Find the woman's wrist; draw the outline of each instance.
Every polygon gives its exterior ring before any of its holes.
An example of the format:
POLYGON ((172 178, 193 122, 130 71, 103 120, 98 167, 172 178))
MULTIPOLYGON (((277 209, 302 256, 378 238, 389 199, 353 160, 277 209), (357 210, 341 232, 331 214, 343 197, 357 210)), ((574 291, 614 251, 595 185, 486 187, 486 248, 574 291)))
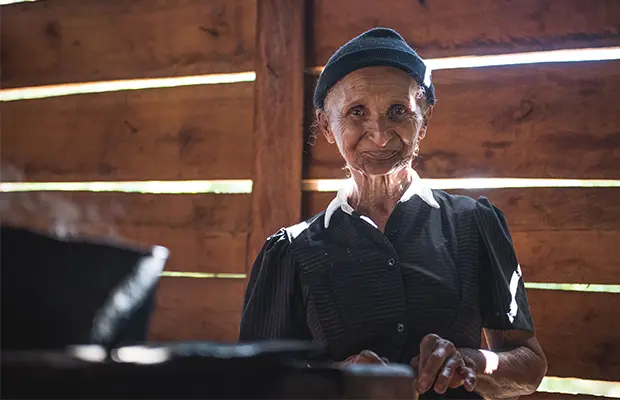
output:
POLYGON ((467 367, 472 369, 477 375, 484 373, 486 366, 486 359, 483 353, 479 349, 469 348, 457 348, 462 357, 467 367))
POLYGON ((466 366, 472 369, 477 374, 475 375, 489 374, 493 373, 497 368, 499 359, 497 354, 491 351, 471 348, 459 348, 458 350, 465 362, 466 366))

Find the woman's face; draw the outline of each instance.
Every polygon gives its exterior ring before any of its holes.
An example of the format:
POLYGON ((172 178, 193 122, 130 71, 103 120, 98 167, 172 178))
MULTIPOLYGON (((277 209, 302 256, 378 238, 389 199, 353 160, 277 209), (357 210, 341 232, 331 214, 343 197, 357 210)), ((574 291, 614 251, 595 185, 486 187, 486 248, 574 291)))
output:
POLYGON ((406 72, 390 67, 368 67, 350 73, 332 87, 326 99, 324 109, 317 112, 319 126, 330 143, 336 143, 340 152, 350 168, 368 175, 385 175, 404 167, 412 162, 417 141, 423 138, 426 132, 426 125, 431 114, 430 110, 424 114, 420 106, 425 100, 420 98, 420 87, 406 72))

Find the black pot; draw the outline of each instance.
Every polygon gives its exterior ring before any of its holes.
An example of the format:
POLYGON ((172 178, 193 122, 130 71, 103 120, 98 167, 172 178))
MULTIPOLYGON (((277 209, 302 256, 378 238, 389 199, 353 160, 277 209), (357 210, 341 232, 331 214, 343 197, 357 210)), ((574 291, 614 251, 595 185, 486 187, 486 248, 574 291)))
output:
POLYGON ((1 346, 3 350, 61 349, 69 345, 84 344, 96 344, 109 348, 145 341, 156 288, 168 255, 168 250, 159 246, 140 248, 82 239, 60 239, 25 229, 2 225, 0 234, 1 286, 1 346))

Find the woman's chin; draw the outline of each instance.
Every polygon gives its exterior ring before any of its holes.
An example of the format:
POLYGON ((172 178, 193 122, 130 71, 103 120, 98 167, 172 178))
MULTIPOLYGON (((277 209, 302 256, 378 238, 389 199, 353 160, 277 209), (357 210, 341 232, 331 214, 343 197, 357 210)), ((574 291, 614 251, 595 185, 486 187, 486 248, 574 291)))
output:
POLYGON ((387 161, 378 161, 368 162, 358 168, 352 168, 366 175, 373 176, 379 176, 388 175, 396 172, 402 169, 404 165, 400 163, 395 163, 392 159, 387 161))

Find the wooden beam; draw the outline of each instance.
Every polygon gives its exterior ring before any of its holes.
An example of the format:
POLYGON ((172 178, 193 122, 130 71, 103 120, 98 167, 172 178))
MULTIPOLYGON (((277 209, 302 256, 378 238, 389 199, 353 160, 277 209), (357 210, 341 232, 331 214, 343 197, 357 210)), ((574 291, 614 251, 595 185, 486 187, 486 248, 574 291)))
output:
POLYGON ((235 83, 88 94, 0 103, 2 142, 0 157, 2 166, 10 165, 23 172, 25 181, 111 181, 135 180, 247 179, 252 177, 253 130, 253 83, 235 83))
MULTIPOLYGON (((620 88, 620 61, 610 61, 510 66, 436 71, 434 78, 438 100, 425 138, 420 145, 420 159, 416 167, 422 177, 433 178, 499 177, 539 178, 620 179, 620 114, 618 108, 617 92, 620 88)), ((323 137, 318 137, 315 146, 307 145, 307 168, 304 176, 311 178, 344 178, 343 161, 335 145, 329 145, 323 137)), ((306 102, 306 119, 310 117, 311 102, 308 94, 306 102)))
MULTIPOLYGON (((620 202, 620 191, 616 188, 522 188, 518 189, 466 190, 452 190, 448 192, 459 194, 463 194, 476 198, 480 195, 485 195, 504 212, 510 228, 519 260, 523 270, 525 280, 531 282, 567 283, 616 284, 620 281, 620 264, 617 245, 620 241, 620 210, 617 206, 620 202)), ((332 193, 308 192, 304 195, 304 218, 308 218, 325 209, 336 194, 332 193)))
POLYGON ((252 224, 248 257, 248 265, 252 262, 260 250, 266 238, 281 227, 297 223, 301 216, 301 194, 304 82, 304 1, 270 0, 262 0, 258 2, 257 40, 255 62, 257 77, 255 84, 255 112, 254 116, 255 130, 254 136, 255 154, 252 202, 252 224))
POLYGON ((66 232, 99 240, 134 244, 163 245, 171 251, 165 270, 169 271, 244 274, 245 270, 250 204, 250 196, 246 194, 231 195, 217 194, 177 195, 160 195, 115 193, 60 192, 32 192, 28 193, 0 193, 0 211, 3 223, 34 229, 51 234, 66 232))
POLYGON ((28 2, 3 6, 0 14, 1 28, 2 80, 0 85, 4 88, 105 80, 193 75, 213 73, 251 71, 255 33, 255 0, 133 0, 129 1, 69 0, 28 2))
POLYGON ((312 0, 313 7, 311 31, 313 44, 309 52, 308 66, 323 65, 337 48, 353 37, 372 27, 385 26, 396 29, 424 58, 508 53, 571 48, 581 48, 620 45, 620 36, 617 23, 620 18, 620 3, 615 0, 569 0, 555 1, 525 0, 513 1, 479 0, 474 3, 459 0, 425 1, 423 6, 419 1, 407 0, 390 0, 389 5, 373 0, 359 0, 352 3, 348 0, 312 0))

